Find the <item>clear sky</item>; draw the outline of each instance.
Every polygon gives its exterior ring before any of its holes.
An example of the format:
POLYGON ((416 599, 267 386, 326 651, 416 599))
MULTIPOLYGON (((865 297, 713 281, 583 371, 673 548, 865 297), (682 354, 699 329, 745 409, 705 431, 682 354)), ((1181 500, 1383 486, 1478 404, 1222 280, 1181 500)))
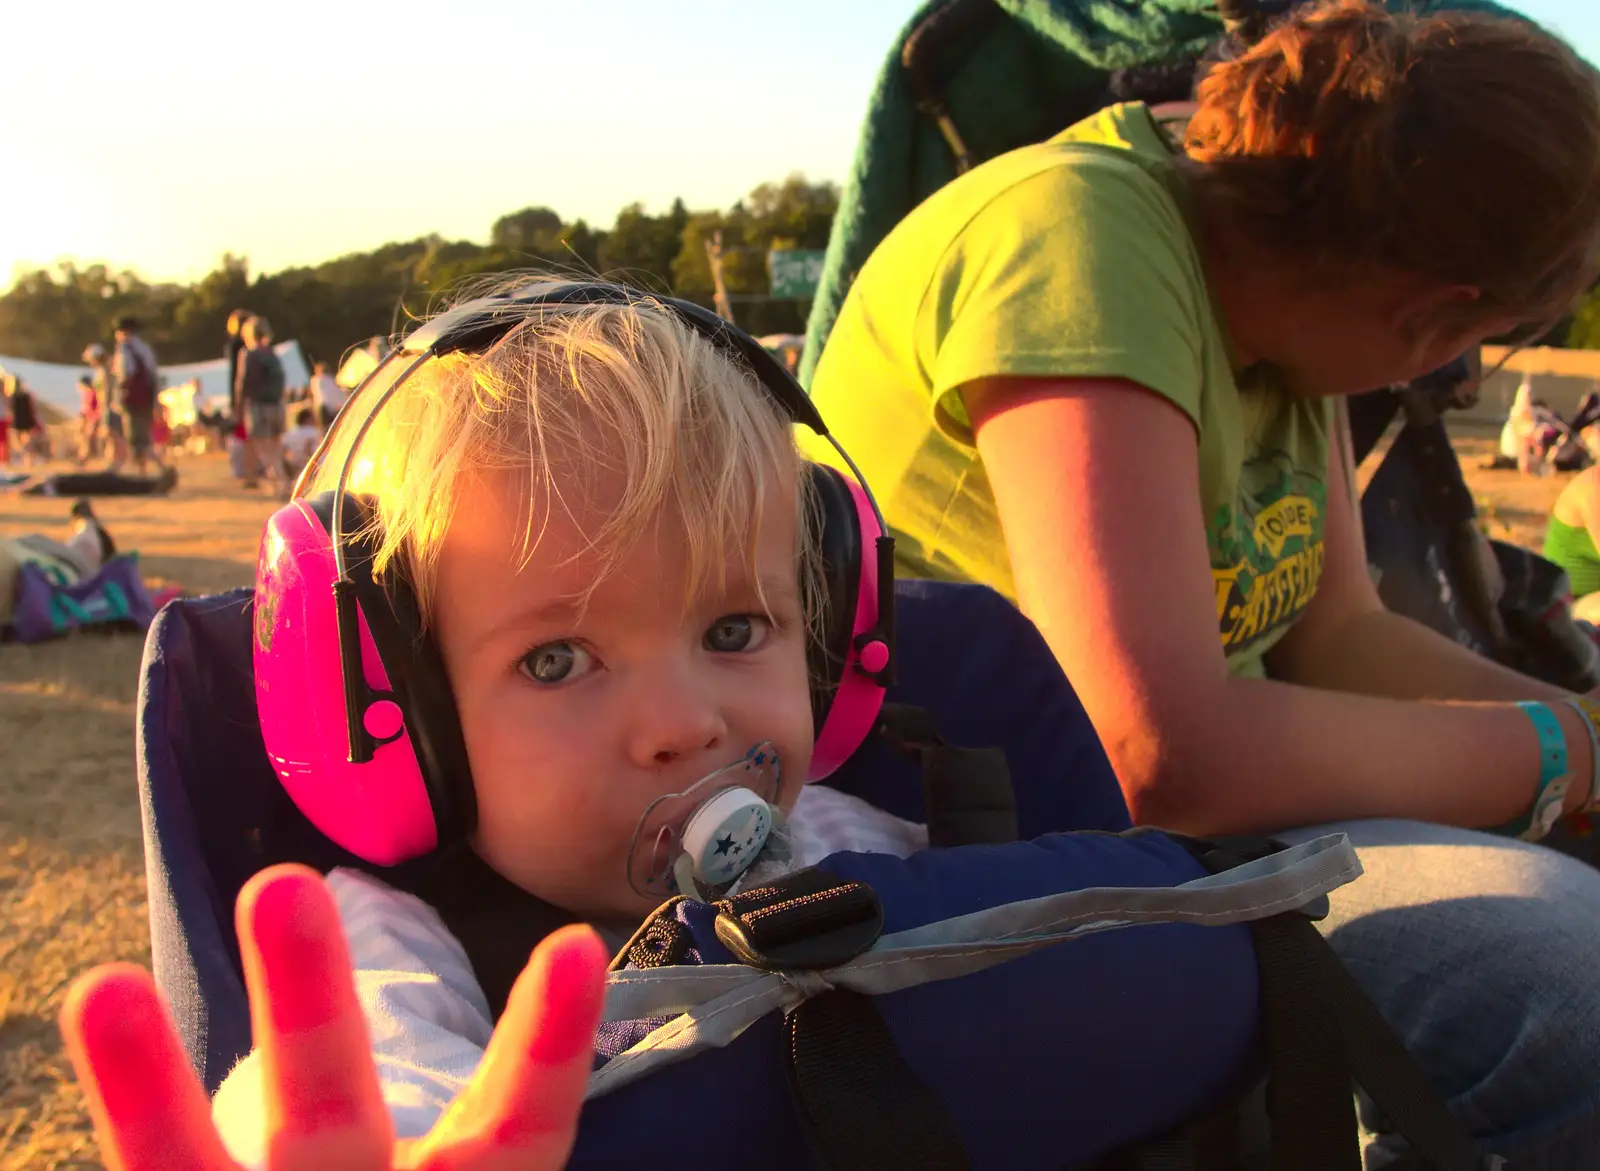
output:
MULTIPOLYGON (((895 34, 919 0, 408 0, 279 0, 262 6, 155 0, 141 6, 19 0, 7 7, 0 71, 0 287, 24 264, 103 261, 158 279, 194 280, 228 251, 248 256, 254 271, 272 271, 431 232, 483 242, 495 217, 533 203, 607 227, 620 207, 637 199, 658 210, 681 194, 692 208, 726 207, 758 183, 798 171, 811 178, 843 180, 875 76, 895 34)), ((1600 4, 1593 0, 1523 0, 1516 7, 1568 36, 1589 59, 1600 62, 1600 4)))

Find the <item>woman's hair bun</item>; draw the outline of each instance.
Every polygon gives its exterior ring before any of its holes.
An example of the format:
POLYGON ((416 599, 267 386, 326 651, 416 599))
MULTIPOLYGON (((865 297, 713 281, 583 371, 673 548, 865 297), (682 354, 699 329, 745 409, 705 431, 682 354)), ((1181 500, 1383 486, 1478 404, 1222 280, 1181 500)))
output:
POLYGON ((1527 21, 1465 10, 1421 16, 1392 13, 1368 0, 1335 0, 1295 10, 1256 44, 1212 65, 1198 86, 1198 110, 1186 133, 1186 152, 1204 165, 1199 181, 1206 194, 1227 204, 1270 246, 1292 250, 1308 261, 1348 265, 1379 263, 1480 290, 1473 313, 1554 317, 1592 279, 1600 230, 1600 75, 1565 43, 1527 21))

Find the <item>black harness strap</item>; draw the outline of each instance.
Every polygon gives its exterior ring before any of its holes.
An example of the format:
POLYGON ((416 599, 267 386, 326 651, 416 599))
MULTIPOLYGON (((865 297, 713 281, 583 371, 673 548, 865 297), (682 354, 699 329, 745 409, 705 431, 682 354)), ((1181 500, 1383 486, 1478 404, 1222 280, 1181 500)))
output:
POLYGON ((1015 796, 1004 751, 995 747, 973 749, 950 746, 944 741, 931 714, 915 706, 884 703, 877 731, 892 745, 921 763, 924 804, 930 847, 1009 843, 1017 840, 1018 830, 1015 796))
MULTIPOLYGON (((1302 1020, 1323 1015, 1335 1025, 1349 1074, 1337 1083, 1342 1103, 1351 1105, 1350 1077, 1380 1106, 1393 1130, 1407 1139, 1421 1166, 1437 1171, 1481 1171, 1508 1166, 1502 1158, 1481 1156, 1475 1143, 1397 1036, 1308 918, 1288 915, 1261 921, 1254 927, 1264 986, 1274 985, 1279 1014, 1268 1011, 1269 1047, 1274 1023, 1287 1035, 1284 1055, 1273 1046, 1274 1071, 1281 1060, 1300 1050, 1302 1020)), ((1313 1167, 1312 1163, 1278 1164, 1275 1153, 1274 1164, 1313 1167)), ((1275 1113, 1274 1132, 1282 1126, 1275 1113)), ((1292 1102, 1278 1102, 1280 1112, 1292 1102)))
MULTIPOLYGON (((1272 1120, 1271 1165, 1305 1171, 1361 1171, 1362 1163, 1349 1064, 1336 1019, 1314 997, 1317 955, 1304 938, 1290 931, 1286 915, 1252 924, 1260 975, 1263 1026, 1270 1060, 1267 1106, 1272 1120)), ((1301 924, 1316 937, 1316 928, 1301 916, 1301 924)))
POLYGON ((960 1136, 942 1103, 905 1062, 870 995, 837 989, 805 1001, 787 1016, 784 1032, 789 1053, 789 1082, 798 1117, 827 1171, 877 1171, 898 1167, 932 1171, 965 1171, 970 1166, 960 1136))
POLYGON ((513 984, 526 966, 533 948, 544 938, 566 924, 578 921, 576 917, 534 897, 495 871, 464 843, 459 843, 421 861, 408 864, 405 872, 377 870, 378 876, 422 899, 434 908, 465 951, 496 1022, 503 1013, 513 984))
MULTIPOLYGON (((940 1100, 905 1061, 871 996, 835 988, 806 1000, 788 1014, 785 1023, 789 1083, 796 1113, 824 1171, 875 1171, 895 1167, 948 1171, 967 1171, 969 1164, 960 1135, 940 1100)), ((870 887, 810 867, 719 903, 716 935, 742 963, 769 971, 823 970, 849 961, 871 947, 883 930, 883 907, 870 887)))
MULTIPOLYGON (((1268 1107, 1271 1118, 1271 1166, 1299 1171, 1360 1171, 1362 1165, 1353 1096, 1357 1083, 1378 1104, 1395 1131, 1409 1142, 1419 1171, 1504 1171, 1508 1164, 1497 1156, 1485 1156, 1385 1020, 1311 921, 1319 907, 1263 919, 1251 925, 1260 973, 1263 1019, 1269 1060, 1268 1107)), ((1220 871, 1276 849, 1276 843, 1242 840, 1223 845, 1186 842, 1209 869, 1220 871)))
POLYGON ((1254 1166, 1242 1160, 1246 1151, 1241 1125, 1241 1109, 1238 1103, 1233 1103, 1224 1109, 1194 1121, 1161 1138, 1121 1148, 1094 1162, 1086 1171, 1240 1171, 1244 1166, 1254 1166))

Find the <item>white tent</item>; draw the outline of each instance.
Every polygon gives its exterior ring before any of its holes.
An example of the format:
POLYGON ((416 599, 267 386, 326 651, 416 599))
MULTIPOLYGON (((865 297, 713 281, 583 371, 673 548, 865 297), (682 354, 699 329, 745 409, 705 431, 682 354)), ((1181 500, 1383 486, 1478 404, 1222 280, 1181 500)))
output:
MULTIPOLYGON (((0 373, 16 376, 33 391, 37 399, 71 416, 76 416, 80 408, 80 398, 76 386, 78 378, 89 373, 87 366, 47 363, 0 356, 0 373)), ((170 388, 193 381, 198 383, 198 402, 208 410, 231 403, 231 375, 225 368, 225 362, 221 358, 207 362, 160 366, 160 377, 170 388)), ((304 387, 309 381, 309 367, 297 342, 292 340, 274 346, 284 366, 286 387, 304 387)))
POLYGON ((76 386, 77 378, 88 373, 87 367, 66 366, 0 356, 0 373, 16 377, 32 391, 38 401, 66 414, 70 417, 79 414, 80 399, 76 386))

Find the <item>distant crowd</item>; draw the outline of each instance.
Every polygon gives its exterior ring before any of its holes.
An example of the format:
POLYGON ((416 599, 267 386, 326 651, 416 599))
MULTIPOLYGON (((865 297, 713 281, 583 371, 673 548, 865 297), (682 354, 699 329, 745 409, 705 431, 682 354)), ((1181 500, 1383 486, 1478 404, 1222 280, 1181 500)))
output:
MULTIPOLYGON (((192 384, 193 412, 183 408, 180 394, 176 414, 168 416, 174 393, 165 389, 158 358, 133 316, 117 320, 112 343, 91 342, 81 355, 89 371, 78 380, 79 402, 73 457, 80 468, 93 466, 107 473, 177 479, 168 459, 169 447, 209 430, 227 449, 234 475, 249 489, 263 482, 285 497, 348 396, 324 362, 316 363, 308 385, 290 388, 284 364, 273 348, 274 332, 266 317, 238 308, 229 315, 222 358, 231 378, 227 403, 202 404, 198 379, 192 384)), ((0 374, 0 469, 18 463, 29 468, 52 457, 52 444, 33 393, 19 377, 0 374)))

